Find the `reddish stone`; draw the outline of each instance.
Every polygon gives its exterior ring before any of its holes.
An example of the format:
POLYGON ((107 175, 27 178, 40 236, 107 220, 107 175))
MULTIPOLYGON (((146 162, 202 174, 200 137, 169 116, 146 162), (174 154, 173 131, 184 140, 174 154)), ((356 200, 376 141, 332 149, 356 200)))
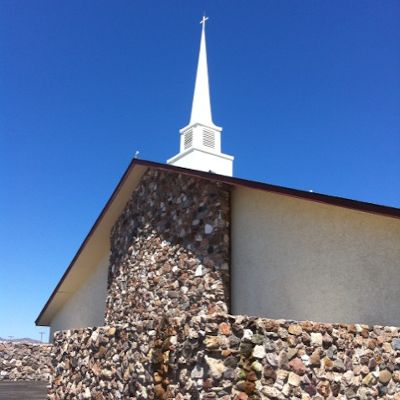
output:
POLYGON ((246 393, 242 392, 241 392, 235 396, 234 400, 248 400, 248 395, 246 393))
POLYGON ((208 378, 209 379, 205 379, 203 383, 203 387, 206 391, 207 390, 213 387, 214 384, 212 379, 208 378))
POLYGON ((165 390, 161 384, 156 384, 154 387, 154 388, 156 399, 160 400, 164 400, 166 396, 165 390))
POLYGON ((251 371, 247 374, 246 379, 249 381, 256 381, 258 379, 257 376, 256 372, 255 371, 251 371))
POLYGON ((255 385, 254 382, 246 381, 242 381, 237 384, 237 388, 241 391, 246 393, 249 394, 253 393, 255 389, 255 385))
POLYGON ((290 369, 294 372, 299 375, 303 375, 306 373, 307 369, 302 360, 298 358, 294 358, 288 364, 290 369))
POLYGON ((222 322, 219 326, 219 333, 223 335, 230 335, 231 333, 231 329, 230 324, 226 323, 227 322, 222 322))

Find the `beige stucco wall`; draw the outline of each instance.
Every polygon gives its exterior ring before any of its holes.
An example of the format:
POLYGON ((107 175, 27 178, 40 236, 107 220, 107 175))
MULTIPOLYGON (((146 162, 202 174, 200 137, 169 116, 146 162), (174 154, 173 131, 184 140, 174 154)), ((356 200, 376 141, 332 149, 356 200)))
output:
POLYGON ((54 332, 60 330, 91 327, 94 326, 100 326, 104 325, 105 306, 107 288, 108 266, 109 254, 107 253, 101 260, 93 271, 77 290, 55 315, 50 324, 50 339, 52 339, 54 332))
POLYGON ((347 209, 246 188, 234 188, 232 196, 232 312, 236 314, 246 314, 269 317, 326 322, 353 322, 400 326, 400 220, 347 209))

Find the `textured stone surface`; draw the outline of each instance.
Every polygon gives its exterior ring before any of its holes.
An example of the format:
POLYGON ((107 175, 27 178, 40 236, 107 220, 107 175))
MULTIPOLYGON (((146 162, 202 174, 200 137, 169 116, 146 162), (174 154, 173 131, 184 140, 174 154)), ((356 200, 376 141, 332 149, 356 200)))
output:
POLYGON ((46 344, 14 343, 12 342, 0 342, 0 381, 48 381, 52 375, 51 357, 52 345, 46 344))
POLYGON ((229 300, 228 296, 229 272, 229 188, 222 184, 183 175, 155 170, 150 170, 142 177, 141 181, 112 230, 110 266, 106 312, 106 324, 121 323, 157 318, 161 315, 169 317, 182 313, 188 313, 193 315, 227 311, 229 300))
POLYGON ((263 399, 384 399, 399 400, 400 386, 400 352, 392 346, 393 340, 400 338, 399 329, 390 327, 320 324, 301 321, 296 329, 290 328, 294 321, 274 320, 222 314, 192 316, 188 314, 175 318, 165 319, 158 323, 145 321, 119 326, 60 332, 55 335, 55 375, 50 395, 51 399, 93 398, 98 399, 263 399), (322 339, 311 341, 311 333, 320 333, 322 339), (320 361, 316 362, 316 353, 320 361))
MULTIPOLYGON (((155 399, 155 386, 159 381, 153 371, 164 362, 163 355, 160 348, 163 344, 167 349, 168 343, 164 343, 157 336, 157 332, 169 333, 165 326, 159 325, 156 330, 153 321, 145 321, 132 325, 92 328, 81 330, 57 332, 54 337, 54 356, 55 374, 49 395, 49 399, 75 399, 79 398, 110 399, 132 398, 137 399, 155 399)), ((162 373, 160 377, 162 383, 162 373)))

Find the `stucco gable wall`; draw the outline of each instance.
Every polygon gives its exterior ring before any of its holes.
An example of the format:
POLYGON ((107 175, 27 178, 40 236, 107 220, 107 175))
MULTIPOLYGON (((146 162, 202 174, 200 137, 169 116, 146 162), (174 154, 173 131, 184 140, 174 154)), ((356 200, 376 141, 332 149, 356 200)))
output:
POLYGON ((400 325, 400 220, 342 208, 245 188, 235 188, 232 195, 232 273, 233 313, 301 320, 313 320, 327 322, 354 322, 387 325, 400 325))
POLYGON ((50 328, 50 341, 55 331, 62 330, 100 326, 104 325, 104 318, 106 299, 107 280, 109 261, 109 255, 107 252, 101 260, 90 276, 85 280, 77 291, 72 294, 70 298, 57 313, 51 322, 50 328))

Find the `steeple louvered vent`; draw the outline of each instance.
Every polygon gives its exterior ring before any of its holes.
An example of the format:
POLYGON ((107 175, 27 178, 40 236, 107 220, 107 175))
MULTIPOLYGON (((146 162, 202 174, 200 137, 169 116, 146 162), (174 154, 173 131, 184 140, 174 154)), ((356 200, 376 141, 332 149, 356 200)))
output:
POLYGON ((204 127, 203 134, 203 145, 210 148, 215 148, 215 132, 212 131, 212 130, 205 128, 204 127))
POLYGON ((193 145, 193 130, 191 129, 185 133, 184 140, 184 148, 185 150, 189 148, 193 145))

